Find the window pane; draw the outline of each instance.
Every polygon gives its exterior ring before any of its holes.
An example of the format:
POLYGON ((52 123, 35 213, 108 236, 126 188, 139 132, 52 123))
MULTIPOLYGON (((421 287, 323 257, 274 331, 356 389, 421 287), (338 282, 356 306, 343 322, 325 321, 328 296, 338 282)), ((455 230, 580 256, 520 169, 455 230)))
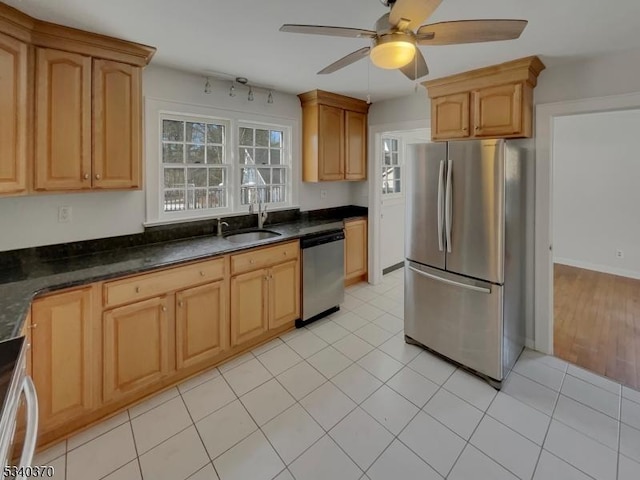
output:
POLYGON ((275 186, 271 188, 271 197, 270 201, 273 202, 284 202, 286 201, 285 194, 286 190, 284 186, 275 186))
POLYGON ((383 151, 386 153, 390 152, 391 147, 390 146, 390 140, 386 139, 383 139, 383 151))
POLYGON ((391 158, 389 153, 385 153, 384 156, 384 165, 390 165, 391 163, 391 158))
POLYGON ((224 170, 220 168, 210 168, 209 171, 209 187, 218 187, 224 185, 224 170))
POLYGON ((184 131, 184 124, 182 121, 168 120, 163 120, 163 125, 162 140, 169 141, 183 141, 184 131))
POLYGON ((252 146, 254 145, 253 138, 253 129, 250 128, 240 127, 239 144, 245 146, 252 146))
POLYGON ((394 179, 396 180, 400 180, 400 168, 396 167, 392 170, 394 170, 394 179))
POLYGON ((257 170, 253 168, 241 168, 241 186, 250 186, 257 185, 257 170))
POLYGON ((260 168, 258 170, 258 179, 257 183, 260 185, 270 184, 271 183, 270 174, 270 169, 260 168))
POLYGON ((187 163, 194 163, 199 164, 204 163, 205 149, 204 145, 187 145, 187 163))
POLYGON ((398 140, 396 139, 391 139, 391 150, 395 152, 399 151, 398 150, 398 140))
POLYGON ((269 131, 267 130, 257 129, 255 130, 256 134, 256 146, 260 146, 267 147, 269 146, 269 131))
POLYGON ((184 168, 164 168, 164 188, 184 188, 185 180, 185 175, 184 168))
POLYGON ((392 156, 392 164, 394 165, 398 165, 398 153, 393 153, 392 156))
POLYGON ((400 180, 396 180, 395 183, 395 193, 400 193, 401 191, 401 189, 400 180))
POLYGON ((270 152, 270 163, 273 165, 277 165, 281 164, 281 151, 277 149, 271 149, 270 152))
POLYGON ((209 124, 207 127, 207 142, 210 143, 222 144, 224 137, 224 126, 222 125, 209 124))
POLYGON ((218 208, 226 206, 226 194, 224 189, 209 189, 208 208, 218 208))
POLYGON ((283 132, 279 131, 275 131, 274 130, 270 131, 270 146, 276 148, 281 148, 282 144, 282 140, 283 132))
POLYGON ((180 211, 185 210, 185 194, 184 190, 166 190, 164 193, 164 212, 173 211, 180 211))
POLYGON ((203 144, 205 140, 205 123, 198 123, 186 122, 186 142, 196 143, 203 144))
POLYGON ((184 161, 183 144, 164 143, 162 156, 163 163, 183 163, 184 161))
POLYGON ((256 148, 255 151, 255 163, 257 164, 264 165, 268 164, 269 158, 268 160, 269 150, 260 148, 256 148))
POLYGON ((207 207, 207 189, 197 188, 199 189, 193 189, 191 188, 187 190, 187 200, 188 209, 202 209, 207 207))
POLYGON ((223 146, 207 146, 207 164, 223 164, 223 146))
POLYGON ((207 168, 190 168, 186 170, 188 170, 187 177, 188 187, 207 187, 207 168))
POLYGON ((275 184, 284 184, 286 180, 285 179, 285 169, 273 169, 272 172, 272 183, 275 184))
POLYGON ((239 150, 239 163, 244 164, 254 164, 253 152, 252 148, 241 147, 239 150))

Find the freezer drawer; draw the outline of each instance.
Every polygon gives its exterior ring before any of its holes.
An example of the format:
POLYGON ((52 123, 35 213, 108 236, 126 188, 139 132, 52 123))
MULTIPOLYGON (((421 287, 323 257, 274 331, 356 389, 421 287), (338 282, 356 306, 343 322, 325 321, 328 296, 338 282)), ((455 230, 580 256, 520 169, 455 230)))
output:
POLYGON ((457 362, 499 381, 503 379, 502 339, 503 331, 503 287, 475 280, 424 266, 413 262, 408 262, 405 272, 405 335, 441 354, 457 362))

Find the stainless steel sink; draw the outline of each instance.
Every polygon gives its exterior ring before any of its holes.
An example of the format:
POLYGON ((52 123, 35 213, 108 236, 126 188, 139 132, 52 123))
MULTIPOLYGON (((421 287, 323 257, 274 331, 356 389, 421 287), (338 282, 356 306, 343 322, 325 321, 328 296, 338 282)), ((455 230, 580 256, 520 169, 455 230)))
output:
POLYGON ((236 233, 233 233, 223 236, 228 240, 235 243, 242 243, 262 240, 279 236, 282 234, 267 230, 251 230, 253 231, 248 231, 236 233))

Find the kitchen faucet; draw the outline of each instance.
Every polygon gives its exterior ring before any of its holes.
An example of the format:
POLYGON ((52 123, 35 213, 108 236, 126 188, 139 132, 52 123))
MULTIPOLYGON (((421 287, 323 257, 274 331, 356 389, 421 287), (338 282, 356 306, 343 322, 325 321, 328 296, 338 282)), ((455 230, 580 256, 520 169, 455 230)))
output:
MULTIPOLYGON (((268 216, 267 210, 267 206, 265 205, 260 201, 258 201, 258 213, 257 211, 258 219, 258 229, 262 229, 265 221, 267 220, 268 216)), ((250 204, 249 212, 253 214, 255 209, 255 202, 250 204)))
POLYGON ((218 218, 217 221, 217 235, 218 237, 222 237, 223 233, 223 226, 229 226, 229 224, 227 222, 221 221, 221 218, 218 218))

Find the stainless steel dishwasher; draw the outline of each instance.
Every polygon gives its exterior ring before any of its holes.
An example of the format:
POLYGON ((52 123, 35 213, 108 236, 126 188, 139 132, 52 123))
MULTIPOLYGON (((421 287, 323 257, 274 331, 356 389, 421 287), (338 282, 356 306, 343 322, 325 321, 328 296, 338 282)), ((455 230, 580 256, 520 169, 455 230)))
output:
POLYGON ((303 280, 302 289, 302 319, 295 321, 298 328, 339 310, 339 306, 344 300, 344 236, 343 224, 339 224, 339 228, 301 238, 303 280))

